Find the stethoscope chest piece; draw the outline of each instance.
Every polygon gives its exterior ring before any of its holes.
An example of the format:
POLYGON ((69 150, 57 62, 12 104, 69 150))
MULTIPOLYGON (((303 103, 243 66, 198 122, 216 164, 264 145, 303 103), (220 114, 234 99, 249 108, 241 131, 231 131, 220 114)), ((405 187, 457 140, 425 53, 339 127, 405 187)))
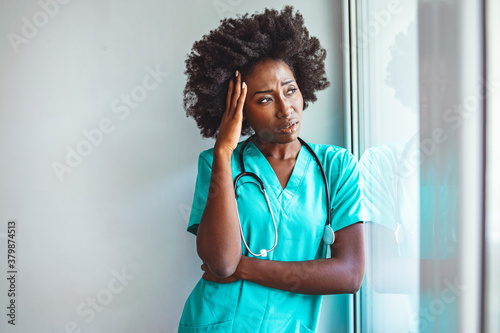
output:
POLYGON ((335 239, 335 235, 333 230, 330 225, 326 225, 324 229, 323 240, 324 244, 327 245, 331 245, 334 243, 335 239))
POLYGON ((395 234, 396 241, 398 244, 404 242, 405 238, 405 232, 403 228, 402 224, 398 224, 396 229, 395 234))

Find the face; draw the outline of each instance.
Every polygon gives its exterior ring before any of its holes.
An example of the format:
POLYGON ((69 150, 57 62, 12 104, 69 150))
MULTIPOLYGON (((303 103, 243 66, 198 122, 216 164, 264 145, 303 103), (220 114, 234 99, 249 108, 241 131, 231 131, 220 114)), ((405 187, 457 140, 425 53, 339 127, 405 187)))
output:
POLYGON ((303 98, 292 72, 288 66, 284 62, 275 60, 265 60, 258 63, 250 73, 244 77, 247 87, 247 94, 244 106, 244 112, 245 118, 257 135, 259 140, 270 143, 288 143, 296 140, 299 135, 302 117, 303 105, 303 98))

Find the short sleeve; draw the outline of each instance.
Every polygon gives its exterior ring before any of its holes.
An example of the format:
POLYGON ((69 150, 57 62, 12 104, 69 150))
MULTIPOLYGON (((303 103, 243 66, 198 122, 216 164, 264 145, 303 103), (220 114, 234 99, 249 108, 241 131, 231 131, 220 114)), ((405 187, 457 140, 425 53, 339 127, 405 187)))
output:
POLYGON ((332 201, 332 227, 335 231, 357 222, 364 221, 366 214, 363 202, 360 186, 360 176, 357 162, 354 156, 347 151, 345 151, 342 162, 340 172, 338 173, 339 179, 334 183, 338 186, 332 190, 334 190, 332 201))
POLYGON ((188 226, 187 231, 192 233, 196 235, 201 218, 205 208, 208 196, 212 168, 205 155, 204 152, 200 154, 198 161, 198 171, 194 194, 193 202, 188 226))
POLYGON ((381 225, 392 230, 396 230, 397 226, 397 216, 398 208, 396 195, 397 191, 397 184, 398 162, 396 149, 386 145, 382 145, 375 148, 368 149, 362 156, 359 163, 360 170, 361 188, 364 200, 364 204, 370 214, 367 220, 381 225))

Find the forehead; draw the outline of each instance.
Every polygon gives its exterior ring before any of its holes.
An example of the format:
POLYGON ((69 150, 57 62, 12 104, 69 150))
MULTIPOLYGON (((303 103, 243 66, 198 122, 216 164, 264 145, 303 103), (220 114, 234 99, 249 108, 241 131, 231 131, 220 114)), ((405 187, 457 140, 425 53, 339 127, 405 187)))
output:
POLYGON ((280 60, 266 59, 256 64, 250 73, 246 76, 245 80, 247 84, 252 85, 258 84, 263 85, 275 83, 277 81, 281 82, 286 80, 295 79, 291 70, 288 65, 284 62, 280 60))

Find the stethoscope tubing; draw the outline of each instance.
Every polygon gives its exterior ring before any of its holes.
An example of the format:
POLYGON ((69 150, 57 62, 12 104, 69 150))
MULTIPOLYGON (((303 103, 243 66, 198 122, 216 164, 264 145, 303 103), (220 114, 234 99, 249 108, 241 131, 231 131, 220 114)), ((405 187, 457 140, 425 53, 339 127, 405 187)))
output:
POLYGON ((312 155, 320 168, 324 183, 325 187, 326 198, 328 210, 326 226, 331 226, 331 216, 329 206, 330 208, 330 197, 328 181, 326 175, 325 171, 319 158, 310 145, 300 138, 298 138, 302 145, 304 145, 312 155))
MULTIPOLYGON (((238 186, 238 181, 245 176, 249 176, 258 182, 265 197, 268 208, 271 214, 275 231, 275 238, 274 245, 269 249, 261 249, 260 254, 256 254, 250 250, 243 233, 241 222, 238 215, 238 219, 240 227, 240 231, 241 237, 246 248, 250 254, 256 257, 266 257, 268 253, 274 250, 277 245, 278 239, 277 225, 274 216, 266 190, 263 181, 254 173, 246 171, 244 166, 243 155, 245 149, 250 139, 249 137, 243 144, 239 152, 239 161, 242 172, 234 178, 235 200, 238 196, 237 192, 238 186)), ((331 241, 325 242, 331 245, 334 240, 334 233, 331 227, 330 200, 329 186, 325 171, 319 158, 310 145, 300 138, 298 138, 299 142, 309 151, 319 166, 324 181, 327 204, 327 219, 325 225, 325 233, 328 231, 331 241)), ((325 235, 323 239, 325 241, 325 235)))

